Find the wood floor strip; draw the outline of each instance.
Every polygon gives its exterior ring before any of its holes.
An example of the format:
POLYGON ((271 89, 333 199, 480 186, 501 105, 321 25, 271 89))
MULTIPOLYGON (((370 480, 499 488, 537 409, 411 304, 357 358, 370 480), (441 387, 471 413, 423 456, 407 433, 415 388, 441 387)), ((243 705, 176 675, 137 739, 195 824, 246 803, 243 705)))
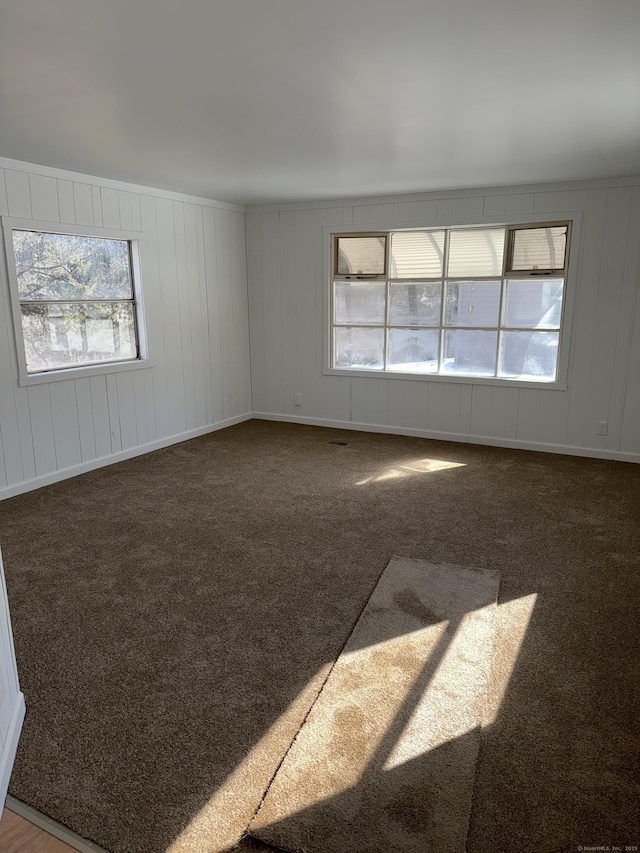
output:
POLYGON ((71 853, 76 850, 82 853, 109 853, 96 844, 78 835, 68 828, 43 814, 32 807, 9 795, 5 804, 5 809, 0 826, 0 850, 4 853, 71 853), (9 828, 6 832, 15 834, 19 846, 5 848, 6 842, 2 833, 4 821, 9 828), (22 841, 19 833, 23 833, 22 841), (18 817, 17 822, 13 817, 18 817))

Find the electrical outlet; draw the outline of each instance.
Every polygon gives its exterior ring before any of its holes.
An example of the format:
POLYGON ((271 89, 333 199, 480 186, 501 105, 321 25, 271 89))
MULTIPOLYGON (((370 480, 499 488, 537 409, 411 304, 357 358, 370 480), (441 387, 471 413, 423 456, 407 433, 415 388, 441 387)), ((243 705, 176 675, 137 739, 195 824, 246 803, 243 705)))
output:
POLYGON ((597 434, 601 436, 606 436, 608 429, 608 421, 599 421, 598 424, 597 434))
POLYGON ((301 393, 294 393, 294 405, 297 406, 301 406, 302 404, 302 397, 301 393))

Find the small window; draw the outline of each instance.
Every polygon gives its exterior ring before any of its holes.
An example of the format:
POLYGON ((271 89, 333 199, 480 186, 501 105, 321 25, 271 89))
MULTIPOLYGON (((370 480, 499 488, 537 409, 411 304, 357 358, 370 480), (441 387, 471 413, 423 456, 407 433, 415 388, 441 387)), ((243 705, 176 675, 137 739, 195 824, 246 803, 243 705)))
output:
POLYGON ((361 237, 359 236, 337 237, 336 263, 336 275, 347 276, 384 276, 386 265, 386 236, 369 235, 361 237))
POLYGON ((447 275, 451 277, 474 277, 497 276, 502 274, 505 232, 504 228, 486 229, 475 229, 466 230, 451 230, 447 275))
POLYGON ((424 231, 422 232, 397 232, 392 235, 391 248, 391 275, 395 278, 441 278, 443 273, 445 231, 424 231))
POLYGON ((132 271, 131 243, 127 240, 30 230, 14 227, 10 230, 27 375, 96 364, 139 359, 135 293, 132 271))
POLYGON ((558 272, 564 270, 567 244, 568 226, 564 225, 510 229, 509 238, 509 259, 507 267, 508 271, 537 273, 548 272, 558 272))

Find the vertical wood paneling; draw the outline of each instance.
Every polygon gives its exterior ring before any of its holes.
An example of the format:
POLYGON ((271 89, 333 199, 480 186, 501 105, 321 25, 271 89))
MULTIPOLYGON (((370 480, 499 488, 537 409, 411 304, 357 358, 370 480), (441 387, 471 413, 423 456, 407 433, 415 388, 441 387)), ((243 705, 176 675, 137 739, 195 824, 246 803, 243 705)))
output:
POLYGON ((556 192, 544 192, 542 193, 536 193, 534 200, 534 213, 553 213, 557 211, 558 198, 556 192))
POLYGON ((213 400, 214 393, 213 382, 213 375, 218 372, 214 367, 212 357, 211 341, 209 327, 208 291, 203 208, 199 206, 195 209, 196 225, 196 236, 198 271, 198 293, 200 309, 200 316, 203 339, 203 365, 205 388, 204 406, 205 410, 205 423, 215 423, 213 400))
POLYGON ((121 228, 120 217, 120 213, 119 194, 117 190, 101 186, 100 191, 102 211, 103 227, 117 229, 121 228))
POLYGON ((235 330, 233 338, 236 398, 235 416, 251 410, 250 369, 250 346, 248 320, 248 302, 246 248, 245 219, 243 214, 236 212, 229 212, 229 222, 230 234, 229 247, 233 304, 233 311, 235 330))
POLYGON ((57 470, 56 452, 52 416, 52 408, 48 384, 32 386, 28 389, 29 407, 31 419, 36 471, 37 476, 42 476, 57 470))
POLYGON ((186 403, 184 383, 183 356, 183 344, 181 322, 181 307, 178 292, 177 270, 175 250, 175 237, 172 201, 163 199, 156 199, 156 214, 160 284, 162 296, 162 311, 169 408, 169 435, 175 435, 186 431, 186 403))
POLYGON ((57 179, 57 188, 60 217, 60 222, 72 224, 75 223, 75 209, 73 185, 71 181, 57 179))
POLYGON ((541 391, 537 389, 520 389, 519 396, 518 418, 517 431, 517 438, 523 441, 536 441, 538 437, 541 391))
POLYGON ((212 368, 211 375, 212 397, 211 401, 213 422, 221 421, 224 417, 224 385, 225 381, 220 321, 219 283, 217 265, 217 236, 215 226, 215 214, 212 209, 203 208, 203 217, 206 281, 206 308, 208 320, 209 350, 209 355, 212 368))
POLYGON ((5 170, 0 168, 0 215, 8 215, 8 206, 6 186, 5 179, 5 170))
POLYGON ((131 202, 132 224, 132 229, 138 231, 142 230, 141 220, 140 197, 137 193, 130 193, 131 202))
POLYGON ((446 433, 459 433, 460 429, 461 384, 443 384, 442 415, 442 430, 446 433))
POLYGON ((118 409, 118 415, 120 430, 121 444, 123 451, 138 446, 136 406, 132 373, 128 372, 115 374, 118 409))
POLYGON ((160 279, 155 199, 149 196, 141 196, 141 215, 144 238, 140 244, 141 260, 144 272, 143 285, 144 291, 145 318, 150 356, 154 363, 152 378, 156 438, 160 439, 170 435, 167 375, 164 339, 162 293, 160 285, 160 279))
POLYGON ((121 422, 118 397, 117 378, 117 374, 106 374, 106 384, 107 402, 111 447, 111 452, 116 453, 122 450, 121 422))
POLYGON ((32 218, 31 207, 31 198, 29 184, 29 175, 23 172, 7 169, 5 172, 5 181, 8 212, 10 216, 20 218, 32 218))
POLYGON ((31 421, 27 388, 20 388, 14 385, 14 394, 19 434, 20 453, 22 462, 22 476, 24 481, 33 480, 36 476, 36 471, 31 421))
POLYGON ((607 438, 597 436, 597 421, 608 420, 612 432, 619 432, 620 424, 612 421, 610 413, 612 388, 620 381, 624 382, 623 376, 616 377, 613 373, 616 349, 619 344, 626 349, 627 341, 623 338, 618 342, 618 328, 620 324, 620 310, 626 253, 626 245, 630 219, 632 191, 628 186, 609 190, 596 307, 596 324, 589 368, 590 379, 586 415, 586 441, 598 447, 606 447, 607 438))
POLYGON ((355 423, 365 424, 367 412, 367 400, 366 396, 367 390, 365 378, 350 378, 350 395, 349 402, 350 416, 349 420, 355 423))
POLYGON ((175 241, 176 268, 180 273, 178 277, 179 300, 181 308, 180 313, 180 323, 184 394, 185 394, 185 422, 187 431, 196 427, 196 411, 194 365, 194 348, 188 345, 192 337, 191 318, 190 292, 188 275, 184 204, 174 201, 173 206, 175 241))
POLYGON ((130 231, 133 227, 132 216, 131 195, 129 192, 119 191, 118 194, 119 216, 120 226, 121 229, 130 231))
POLYGON ((111 426, 109 414, 109 408, 107 396, 106 377, 101 374, 90 378, 90 387, 96 454, 98 458, 109 456, 112 451, 111 426))
POLYGON ((75 220, 78 225, 94 225, 94 210, 92 194, 92 189, 89 185, 75 182, 73 182, 73 188, 75 215, 75 220))
POLYGON ((607 197, 608 193, 606 189, 596 189, 589 192, 587 211, 585 217, 579 287, 576 294, 576 302, 571 333, 572 338, 570 392, 566 438, 568 445, 585 446, 585 431, 587 406, 590 390, 590 369, 596 322, 596 312, 604 243, 604 231, 607 212, 607 197))
POLYGON ((490 195, 485 198, 484 207, 484 216, 488 218, 496 218, 496 220, 500 220, 505 215, 506 199, 505 195, 490 195))
POLYGON ((81 458, 83 462, 89 461, 95 459, 97 455, 96 450, 96 441, 94 427, 93 411, 91 393, 91 382, 89 378, 82 378, 75 381, 76 401, 77 407, 79 435, 81 458))
POLYGON ((626 344, 616 349, 615 373, 616 377, 624 374, 624 383, 621 389, 612 391, 612 411, 619 411, 620 431, 611 435, 617 447, 640 454, 640 379, 638 375, 640 362, 640 187, 634 187, 632 201, 625 264, 623 296, 621 311, 620 335, 626 344))
POLYGON ((610 432, 606 447, 615 450, 640 444, 640 437, 632 439, 640 401, 633 389, 640 386, 639 370, 629 352, 636 340, 631 331, 636 304, 638 239, 628 237, 635 208, 630 201, 640 188, 621 187, 613 189, 524 191, 508 187, 504 192, 436 198, 427 196, 410 201, 340 204, 312 209, 285 209, 249 214, 247 231, 254 409, 280 413, 289 414, 394 426, 516 442, 591 448, 605 447, 585 424, 595 417, 609 420, 610 432), (547 214, 558 216, 571 211, 584 211, 583 235, 574 234, 572 265, 581 269, 572 312, 568 390, 395 380, 372 376, 348 379, 322 375, 324 314, 327 310, 321 251, 323 225, 394 223, 403 227, 502 221, 510 215, 547 214), (292 392, 301 391, 305 404, 302 411, 292 406, 292 392), (307 261, 314 264, 313 282, 304 273, 307 261), (281 363, 272 354, 282 354, 281 363))
POLYGON ((148 371, 134 371, 132 374, 133 392, 136 420, 136 427, 137 441, 139 445, 143 445, 152 440, 149 429, 149 422, 152 411, 153 401, 147 399, 147 392, 146 379, 149 374, 148 371))
MULTIPOLYGON (((247 267, 249 294, 249 314, 251 353, 251 394, 253 411, 266 412, 266 386, 265 341, 266 332, 263 314, 264 308, 263 294, 265 290, 263 286, 264 276, 261 231, 263 214, 249 212, 246 217, 247 255, 247 267)), ((279 253, 280 241, 278 233, 271 248, 279 253)))
MULTIPOLYGON (((293 394, 299 390, 303 393, 298 387, 297 360, 296 302, 297 281, 296 268, 296 234, 295 211, 283 211, 280 215, 280 264, 282 287, 282 329, 281 340, 274 345, 281 347, 282 363, 283 411, 296 414, 293 404, 293 394)), ((265 356, 267 351, 267 330, 265 326, 265 356)), ((263 302, 263 310, 267 312, 267 306, 263 302)))
POLYGON ((475 386, 464 386, 472 388, 471 408, 470 417, 470 425, 469 432, 474 435, 483 436, 491 436, 491 428, 492 396, 493 386, 480 385, 475 386))
POLYGON ((101 188, 97 186, 90 187, 93 216, 95 225, 101 228, 104 224, 103 217, 103 209, 101 192, 101 188))
POLYGON ((60 222, 60 215, 58 201, 57 183, 55 178, 33 174, 29 176, 31 200, 32 217, 37 220, 60 222))
MULTIPOLYGON (((405 423, 408 428, 415 429, 425 429, 428 422, 428 412, 430 391, 431 387, 420 382, 405 382, 405 395, 406 397, 404 406, 405 414, 405 423)), ((395 384, 394 380, 391 384, 395 384)))
POLYGON ((492 389, 491 399, 489 435, 496 438, 500 438, 505 436, 506 424, 507 389, 500 386, 493 386, 492 389))
POLYGON ((228 212, 223 210, 216 210, 214 215, 216 246, 216 256, 218 291, 219 331, 222 357, 221 362, 223 377, 223 418, 232 417, 235 410, 235 402, 236 392, 234 374, 232 336, 233 338, 233 303, 230 293, 229 230, 228 221, 228 212))
POLYGON ((0 267, 0 490, 99 458, 145 446, 157 439, 172 437, 251 410, 249 319, 244 213, 114 189, 97 182, 93 184, 16 170, 0 171, 0 213, 34 219, 140 232, 144 322, 152 369, 117 372, 21 387, 17 383, 17 364, 4 263, 0 267))
POLYGON ((390 381, 388 389, 388 412, 389 424, 393 426, 402 427, 406 427, 405 417, 405 413, 407 394, 406 383, 399 381, 390 381))
POLYGON ((15 401, 16 397, 15 382, 16 361, 15 356, 15 341, 10 306, 8 289, 4 281, 5 260, 4 247, 0 245, 0 267, 2 277, 0 291, 0 348, 0 386, 2 393, 0 408, 0 431, 2 438, 3 466, 5 479, 9 485, 22 481, 24 474, 21 449, 21 439, 15 401))
MULTIPOLYGON (((426 425, 429 432, 439 432, 443 430, 442 423, 443 402, 445 385, 442 383, 435 383, 428 386, 428 404, 426 425)), ((407 386, 407 393, 412 394, 413 390, 407 386)))
POLYGON ((296 381, 284 401, 285 411, 294 412, 293 393, 299 391, 303 393, 303 411, 313 415, 317 413, 313 392, 315 383, 316 371, 321 369, 321 365, 316 363, 316 324, 314 290, 316 285, 315 270, 315 248, 319 233, 316 228, 316 215, 314 210, 300 210, 295 213, 295 275, 297 286, 294 293, 296 317, 296 362, 295 369, 296 381))
POLYGON ((54 382, 50 384, 49 391, 57 467, 62 470, 78 464, 81 460, 81 451, 75 386, 75 382, 71 381, 54 382))

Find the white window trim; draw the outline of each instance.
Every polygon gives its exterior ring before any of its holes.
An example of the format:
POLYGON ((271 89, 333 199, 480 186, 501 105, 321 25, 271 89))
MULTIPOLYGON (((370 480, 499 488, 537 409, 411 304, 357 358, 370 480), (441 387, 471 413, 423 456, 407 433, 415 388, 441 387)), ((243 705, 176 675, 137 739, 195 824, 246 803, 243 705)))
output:
POLYGON ((143 291, 140 258, 140 232, 126 231, 88 226, 78 226, 2 216, 1 220, 4 238, 3 243, 7 276, 18 370, 18 383, 21 387, 140 369, 147 369, 154 366, 150 359, 144 317, 143 291), (138 358, 125 361, 107 362, 28 374, 25 350, 12 233, 13 229, 57 234, 125 240, 130 243, 134 299, 138 345, 138 358))
POLYGON ((323 353, 322 375, 350 378, 414 381, 426 382, 498 386, 505 388, 522 388, 564 391, 568 390, 568 382, 572 337, 571 332, 575 307, 578 276, 578 261, 582 239, 582 213, 574 211, 554 211, 545 213, 513 214, 500 221, 477 218, 471 218, 461 221, 415 222, 381 222, 335 226, 323 226, 323 353), (547 223, 551 221, 571 222, 571 238, 563 276, 565 284, 563 318, 560 330, 557 380, 552 382, 503 377, 477 377, 471 376, 422 374, 374 370, 335 368, 331 366, 331 299, 333 279, 333 239, 336 234, 350 234, 428 229, 444 229, 472 227, 496 227, 507 228, 523 224, 547 223))

